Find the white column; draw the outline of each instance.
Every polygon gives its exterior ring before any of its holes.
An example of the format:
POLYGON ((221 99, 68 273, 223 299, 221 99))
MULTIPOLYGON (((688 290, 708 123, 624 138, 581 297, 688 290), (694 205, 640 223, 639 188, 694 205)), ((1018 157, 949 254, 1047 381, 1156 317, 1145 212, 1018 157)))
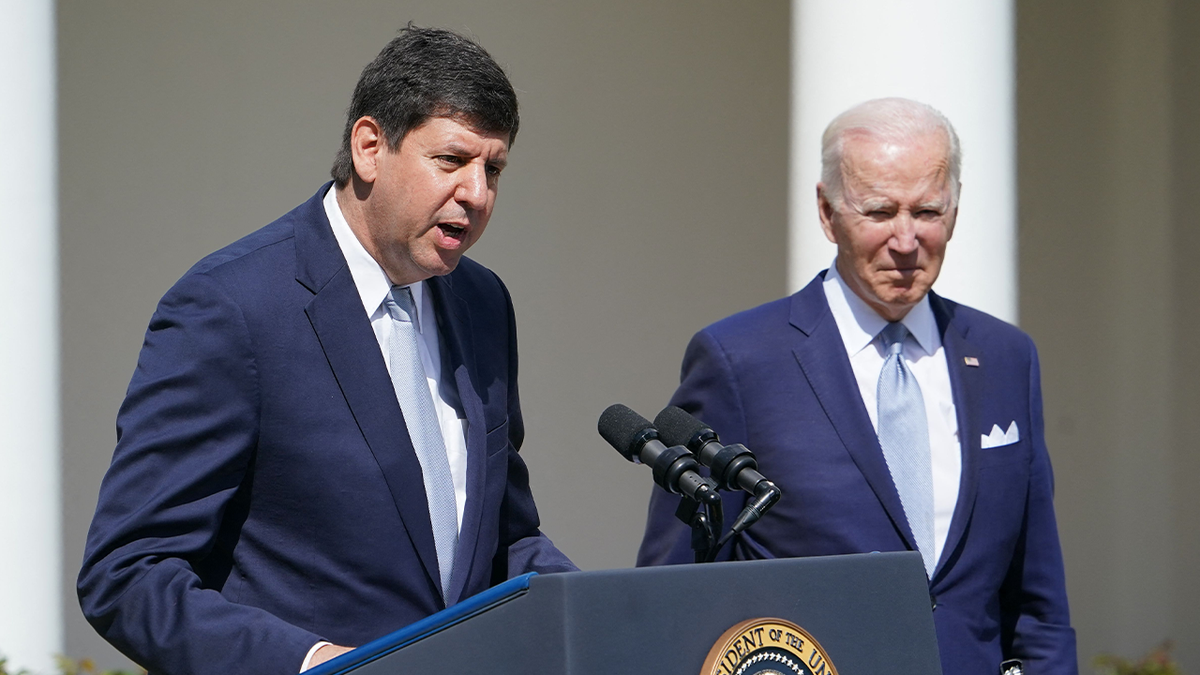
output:
POLYGON ((0 225, 0 453, 0 652, 8 658, 10 670, 25 668, 38 672, 54 672, 53 655, 62 652, 61 468, 60 463, 56 149, 55 130, 54 8, 52 0, 0 0, 0 63, 4 63, 4 77, 0 81, 0 184, 5 195, 0 225))
POLYGON ((857 103, 878 97, 901 96, 928 103, 950 118, 961 139, 964 156, 959 217, 935 291, 1014 323, 1017 315, 1016 260, 1014 9, 1010 0, 793 0, 792 59, 792 99, 789 287, 794 292, 832 262, 836 251, 820 230, 815 194, 820 171, 820 137, 826 125, 839 113, 857 103))

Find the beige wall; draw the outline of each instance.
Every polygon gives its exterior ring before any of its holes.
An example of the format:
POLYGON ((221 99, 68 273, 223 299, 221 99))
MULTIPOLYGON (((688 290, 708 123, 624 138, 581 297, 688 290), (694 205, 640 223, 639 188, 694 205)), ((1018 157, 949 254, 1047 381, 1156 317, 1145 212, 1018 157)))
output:
POLYGON ((1189 672, 1200 672, 1200 537, 1200 490, 1196 489, 1200 474, 1200 352, 1200 268, 1195 261, 1200 248, 1200 229, 1194 209, 1194 197, 1200 193, 1200 51, 1196 37, 1200 30, 1200 4, 1176 0, 1169 15, 1170 58, 1166 73, 1171 82, 1170 111, 1172 138, 1170 143, 1171 171, 1167 178, 1170 186, 1172 207, 1169 250, 1172 272, 1168 290, 1171 297, 1171 315, 1163 329, 1171 332, 1173 339, 1169 365, 1172 398, 1170 402, 1171 428, 1168 477, 1171 532, 1162 553, 1170 556, 1172 567, 1168 595, 1170 601, 1163 610, 1189 672))
MULTIPOLYGON (((519 315, 528 442, 525 452, 549 534, 586 569, 630 565, 640 534, 651 477, 617 457, 593 432, 599 411, 619 400, 652 417, 673 389, 682 349, 693 330, 731 312, 778 296, 785 287, 788 18, 787 2, 483 2, 141 2, 62 0, 59 16, 66 585, 75 572, 101 475, 111 455, 115 415, 155 301, 193 261, 303 201, 324 181, 357 71, 406 20, 472 31, 508 69, 521 97, 525 117, 492 226, 474 254, 509 282, 519 315)), ((1200 668, 1199 494, 1191 485, 1200 471, 1200 356, 1196 351, 1199 230, 1191 223, 1190 195, 1200 194, 1200 96, 1198 92, 1200 11, 1184 0, 1017 1, 1021 323, 1041 346, 1049 441, 1058 479, 1058 505, 1073 611, 1084 659, 1104 650, 1134 655, 1168 636, 1191 671, 1200 668)), ((67 652, 120 662, 84 622, 68 592, 67 652)))
POLYGON ((59 5, 64 431, 67 652, 121 662, 82 620, 72 586, 98 487, 114 443, 113 422, 156 300, 196 259, 283 214, 321 186, 340 138, 342 116, 359 71, 405 21, 471 32, 508 68, 522 102, 523 122, 490 229, 473 254, 505 278, 514 296, 521 338, 523 402, 528 430, 525 454, 548 534, 585 569, 632 566, 651 485, 650 471, 627 463, 595 434, 596 418, 609 403, 621 401, 653 418, 674 387, 684 344, 694 330, 733 311, 778 297, 785 289, 788 57, 787 1, 650 3, 626 0, 590 3, 473 1, 296 3, 283 1, 131 2, 112 0, 62 0, 59 5))
POLYGON ((1200 58, 1195 39, 1200 19, 1195 3, 1184 0, 1042 2, 1017 2, 1021 324, 1039 344, 1043 369, 1048 441, 1056 468, 1058 513, 1081 657, 1088 659, 1102 650, 1137 656, 1164 638, 1175 638, 1179 660, 1193 673, 1200 665, 1200 586, 1196 569, 1200 550, 1200 500, 1193 485, 1199 472, 1200 352, 1195 348, 1198 322, 1194 258, 1200 239, 1193 219, 1193 197, 1200 192, 1200 137, 1194 129, 1200 110, 1196 88, 1200 58))

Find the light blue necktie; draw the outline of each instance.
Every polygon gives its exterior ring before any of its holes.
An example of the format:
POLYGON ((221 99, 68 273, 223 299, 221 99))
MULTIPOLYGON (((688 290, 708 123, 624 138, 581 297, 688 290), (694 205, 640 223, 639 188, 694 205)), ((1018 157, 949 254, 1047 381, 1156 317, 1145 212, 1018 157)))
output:
POLYGON ((903 343, 910 332, 900 322, 892 322, 881 331, 880 338, 887 352, 878 383, 878 438, 928 575, 932 578, 935 565, 934 553, 933 482, 927 417, 920 387, 902 355, 903 343))
POLYGON ((438 562, 443 598, 448 595, 458 536, 457 509, 452 478, 445 443, 441 432, 418 346, 418 337, 414 321, 416 314, 410 288, 394 286, 384 305, 393 321, 390 345, 390 364, 393 386, 421 467, 438 562))

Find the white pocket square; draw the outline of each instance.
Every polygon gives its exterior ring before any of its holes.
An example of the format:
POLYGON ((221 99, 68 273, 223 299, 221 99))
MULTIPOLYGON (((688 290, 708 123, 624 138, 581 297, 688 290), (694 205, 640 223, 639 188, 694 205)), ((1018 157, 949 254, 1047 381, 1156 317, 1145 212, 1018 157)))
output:
POLYGON ((981 435, 981 448, 984 449, 1009 445, 1019 441, 1019 434, 1015 419, 1009 426, 1007 431, 1002 431, 999 425, 994 425, 989 435, 981 435))

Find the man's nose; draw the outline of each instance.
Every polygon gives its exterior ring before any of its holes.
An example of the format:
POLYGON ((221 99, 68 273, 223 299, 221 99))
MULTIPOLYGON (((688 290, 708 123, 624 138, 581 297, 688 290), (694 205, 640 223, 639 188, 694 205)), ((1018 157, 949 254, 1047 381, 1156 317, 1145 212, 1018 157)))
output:
POLYGON ((454 198, 466 208, 474 210, 483 210, 487 204, 489 191, 487 171, 485 166, 473 163, 463 167, 459 170, 460 178, 459 184, 454 198))
POLYGON ((906 213, 899 213, 892 221, 893 232, 888 246, 896 252, 902 254, 909 254, 917 250, 918 246, 915 223, 913 219, 906 213))

